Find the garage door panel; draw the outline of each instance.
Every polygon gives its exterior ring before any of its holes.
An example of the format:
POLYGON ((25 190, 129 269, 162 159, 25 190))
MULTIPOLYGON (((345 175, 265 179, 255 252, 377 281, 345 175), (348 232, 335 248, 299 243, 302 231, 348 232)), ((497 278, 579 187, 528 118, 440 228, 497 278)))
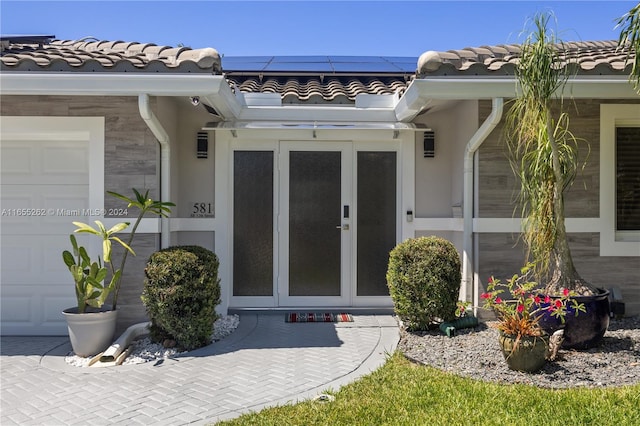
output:
POLYGON ((9 292, 3 289, 3 294, 1 300, 1 304, 3 316, 3 323, 6 321, 17 323, 24 323, 24 325, 31 324, 32 322, 32 301, 34 297, 30 295, 18 296, 12 296, 5 293, 9 292))
POLYGON ((89 189, 88 185, 69 185, 65 186, 57 186, 42 196, 42 205, 47 206, 47 211, 54 214, 48 214, 43 219, 44 225, 48 227, 51 224, 58 226, 62 224, 69 224, 74 221, 88 222, 91 223, 97 218, 90 215, 88 200, 89 194, 89 189))
MULTIPOLYGON (((72 287, 71 276, 62 259, 62 251, 71 250, 71 246, 68 235, 46 236, 9 236, 3 237, 3 248, 1 256, 2 262, 2 282, 3 290, 6 285, 14 285, 21 286, 42 284, 42 280, 56 284, 67 284, 72 287)), ((97 252, 96 244, 87 245, 86 235, 77 235, 79 244, 85 245, 91 256, 97 252)))
MULTIPOLYGON (((44 295, 41 299, 43 318, 42 316, 43 323, 56 323, 61 326, 64 332, 66 328, 66 321, 62 312, 64 310, 77 305, 76 297, 66 297, 58 295, 44 295)), ((66 290, 74 290, 67 287, 66 290)), ((61 289, 60 294, 64 294, 61 289)))
POLYGON ((33 271, 37 264, 37 259, 33 258, 38 256, 36 247, 25 246, 16 244, 10 237, 3 237, 4 246, 1 253, 2 267, 2 283, 3 287, 11 283, 15 279, 10 279, 9 275, 17 278, 21 274, 39 273, 39 271, 33 271))
POLYGON ((89 216, 95 212, 90 211, 88 202, 89 192, 88 185, 8 185, 2 184, 2 204, 3 214, 2 221, 3 225, 2 230, 3 235, 21 234, 28 233, 55 234, 72 232, 75 228, 71 222, 75 221, 92 222, 97 218, 89 216))
POLYGON ((89 149, 87 141, 56 141, 2 140, 2 184, 10 184, 29 185, 33 184, 50 185, 62 185, 85 184, 89 179, 89 149))
POLYGON ((24 178, 31 179, 30 177, 34 170, 33 162, 37 160, 35 151, 35 147, 24 145, 16 145, 16 143, 11 141, 2 141, 2 155, 1 160, 3 183, 7 180, 24 178))
POLYGON ((61 296, 65 291, 74 290, 68 286, 64 288, 57 286, 52 287, 42 286, 32 293, 31 288, 29 293, 15 289, 3 290, 2 301, 2 333, 29 335, 63 335, 67 334, 66 321, 61 311, 76 304, 75 297, 61 296))
MULTIPOLYGON (((86 143, 80 142, 68 143, 64 146, 60 144, 45 144, 45 148, 42 151, 43 155, 42 160, 42 176, 54 176, 66 182, 75 177, 80 178, 85 180, 89 173, 88 164, 89 155, 86 143)), ((55 183, 61 183, 60 180, 55 183)))

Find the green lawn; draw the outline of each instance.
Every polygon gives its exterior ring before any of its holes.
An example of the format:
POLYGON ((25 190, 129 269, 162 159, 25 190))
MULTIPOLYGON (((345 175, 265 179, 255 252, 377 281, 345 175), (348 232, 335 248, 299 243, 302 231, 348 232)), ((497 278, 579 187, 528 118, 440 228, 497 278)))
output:
POLYGON ((377 371, 335 392, 328 392, 335 396, 335 402, 307 401, 299 404, 266 409, 258 413, 245 415, 237 419, 219 424, 228 425, 401 425, 564 425, 640 425, 640 385, 609 389, 593 389, 547 390, 525 385, 501 385, 476 381, 445 373, 431 367, 414 365, 397 352, 377 371))

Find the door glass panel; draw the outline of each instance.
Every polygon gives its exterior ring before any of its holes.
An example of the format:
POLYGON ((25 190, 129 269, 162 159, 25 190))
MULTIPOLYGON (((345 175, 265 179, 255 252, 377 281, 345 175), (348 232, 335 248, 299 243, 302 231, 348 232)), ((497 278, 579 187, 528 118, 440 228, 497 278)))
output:
POLYGON ((320 152, 290 151, 289 200, 289 296, 340 296, 341 255, 341 230, 336 228, 341 222, 341 152, 320 152))
POLYGON ((389 253, 396 243, 396 152, 357 152, 357 204, 358 208, 357 229, 357 296, 385 296, 389 295, 386 279, 389 253))
POLYGON ((234 184, 233 275, 233 296, 273 296, 273 174, 274 154, 270 151, 234 151, 234 184))

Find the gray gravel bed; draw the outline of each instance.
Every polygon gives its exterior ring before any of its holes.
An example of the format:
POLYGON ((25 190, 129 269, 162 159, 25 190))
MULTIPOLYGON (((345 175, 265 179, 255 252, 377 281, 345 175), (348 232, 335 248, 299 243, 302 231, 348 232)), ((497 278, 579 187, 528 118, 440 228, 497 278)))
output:
POLYGON ((477 328, 458 329, 455 336, 450 338, 443 334, 439 330, 415 332, 401 331, 399 349, 410 360, 469 378, 506 384, 521 383, 547 388, 596 387, 609 387, 635 384, 640 383, 640 316, 620 319, 612 319, 608 330, 599 346, 588 350, 559 350, 556 361, 548 362, 543 369, 536 373, 525 373, 509 370, 499 347, 497 330, 481 323, 477 328))
MULTIPOLYGON (((132 350, 122 364, 125 365, 140 364, 153 361, 175 357, 181 353, 175 348, 165 348, 161 343, 155 343, 148 337, 143 337, 131 343, 132 350)), ((211 338, 212 344, 226 337, 235 331, 239 324, 239 315, 226 315, 219 318, 214 322, 211 338)), ((69 364, 78 367, 87 367, 92 357, 80 357, 71 352, 65 357, 65 361, 69 364)))

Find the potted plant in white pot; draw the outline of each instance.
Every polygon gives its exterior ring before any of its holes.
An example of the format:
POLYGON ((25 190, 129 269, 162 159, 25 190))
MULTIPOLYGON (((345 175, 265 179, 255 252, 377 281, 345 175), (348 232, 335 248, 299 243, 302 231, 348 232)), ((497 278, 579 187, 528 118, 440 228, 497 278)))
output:
MULTIPOLYGON (((512 167, 521 185, 519 199, 522 207, 523 225, 523 240, 527 248, 527 259, 535 264, 535 271, 540 281, 545 282, 545 294, 560 297, 566 289, 575 294, 578 301, 586 307, 586 312, 578 317, 569 315, 565 325, 564 346, 579 348, 592 347, 600 341, 607 329, 609 320, 608 292, 597 288, 583 279, 576 270, 571 254, 565 226, 564 193, 572 184, 577 174, 585 163, 580 160, 578 149, 581 144, 588 150, 588 145, 569 130, 569 116, 564 110, 561 93, 573 69, 569 55, 565 54, 563 45, 548 28, 550 15, 538 15, 533 19, 534 29, 522 45, 516 69, 516 78, 518 94, 507 115, 505 134, 511 154, 512 167)), ((553 318, 545 317, 539 323, 549 331, 564 326, 553 318)))
POLYGON ((74 280, 77 306, 63 311, 67 321, 69 334, 72 346, 76 355, 85 357, 93 355, 105 349, 111 342, 115 331, 117 316, 117 311, 108 305, 104 306, 107 298, 120 280, 122 269, 114 269, 111 257, 111 241, 114 240, 133 253, 132 249, 114 234, 123 230, 130 225, 126 222, 120 223, 107 230, 100 221, 96 221, 97 229, 92 228, 88 225, 80 222, 72 222, 79 228, 74 232, 89 232, 103 237, 103 247, 102 259, 99 255, 96 260, 92 260, 85 247, 78 245, 75 235, 71 234, 70 239, 72 247, 72 252, 65 250, 62 255, 64 263, 68 268, 74 280), (107 265, 111 265, 111 279, 108 284, 103 283, 108 273, 107 265))
POLYGON ((115 234, 123 231, 129 226, 129 222, 121 222, 108 229, 99 221, 95 221, 96 228, 81 222, 73 222, 77 227, 74 233, 89 233, 102 239, 102 257, 98 256, 96 260, 92 260, 84 246, 79 246, 74 234, 70 236, 73 252, 67 250, 63 251, 63 261, 74 278, 77 306, 62 311, 67 320, 72 347, 76 355, 87 357, 101 352, 111 344, 115 332, 117 316, 117 300, 128 254, 136 255, 131 247, 138 226, 144 216, 149 213, 165 217, 171 213, 170 207, 176 205, 169 202, 155 201, 148 197, 149 190, 143 195, 134 188, 135 199, 108 190, 109 194, 128 203, 126 207, 138 209, 138 215, 126 243, 115 234), (112 245, 114 241, 125 249, 120 262, 120 267, 116 269, 111 255, 112 245), (112 291, 112 305, 104 305, 112 291), (109 272, 111 275, 109 283, 103 283, 109 272))

